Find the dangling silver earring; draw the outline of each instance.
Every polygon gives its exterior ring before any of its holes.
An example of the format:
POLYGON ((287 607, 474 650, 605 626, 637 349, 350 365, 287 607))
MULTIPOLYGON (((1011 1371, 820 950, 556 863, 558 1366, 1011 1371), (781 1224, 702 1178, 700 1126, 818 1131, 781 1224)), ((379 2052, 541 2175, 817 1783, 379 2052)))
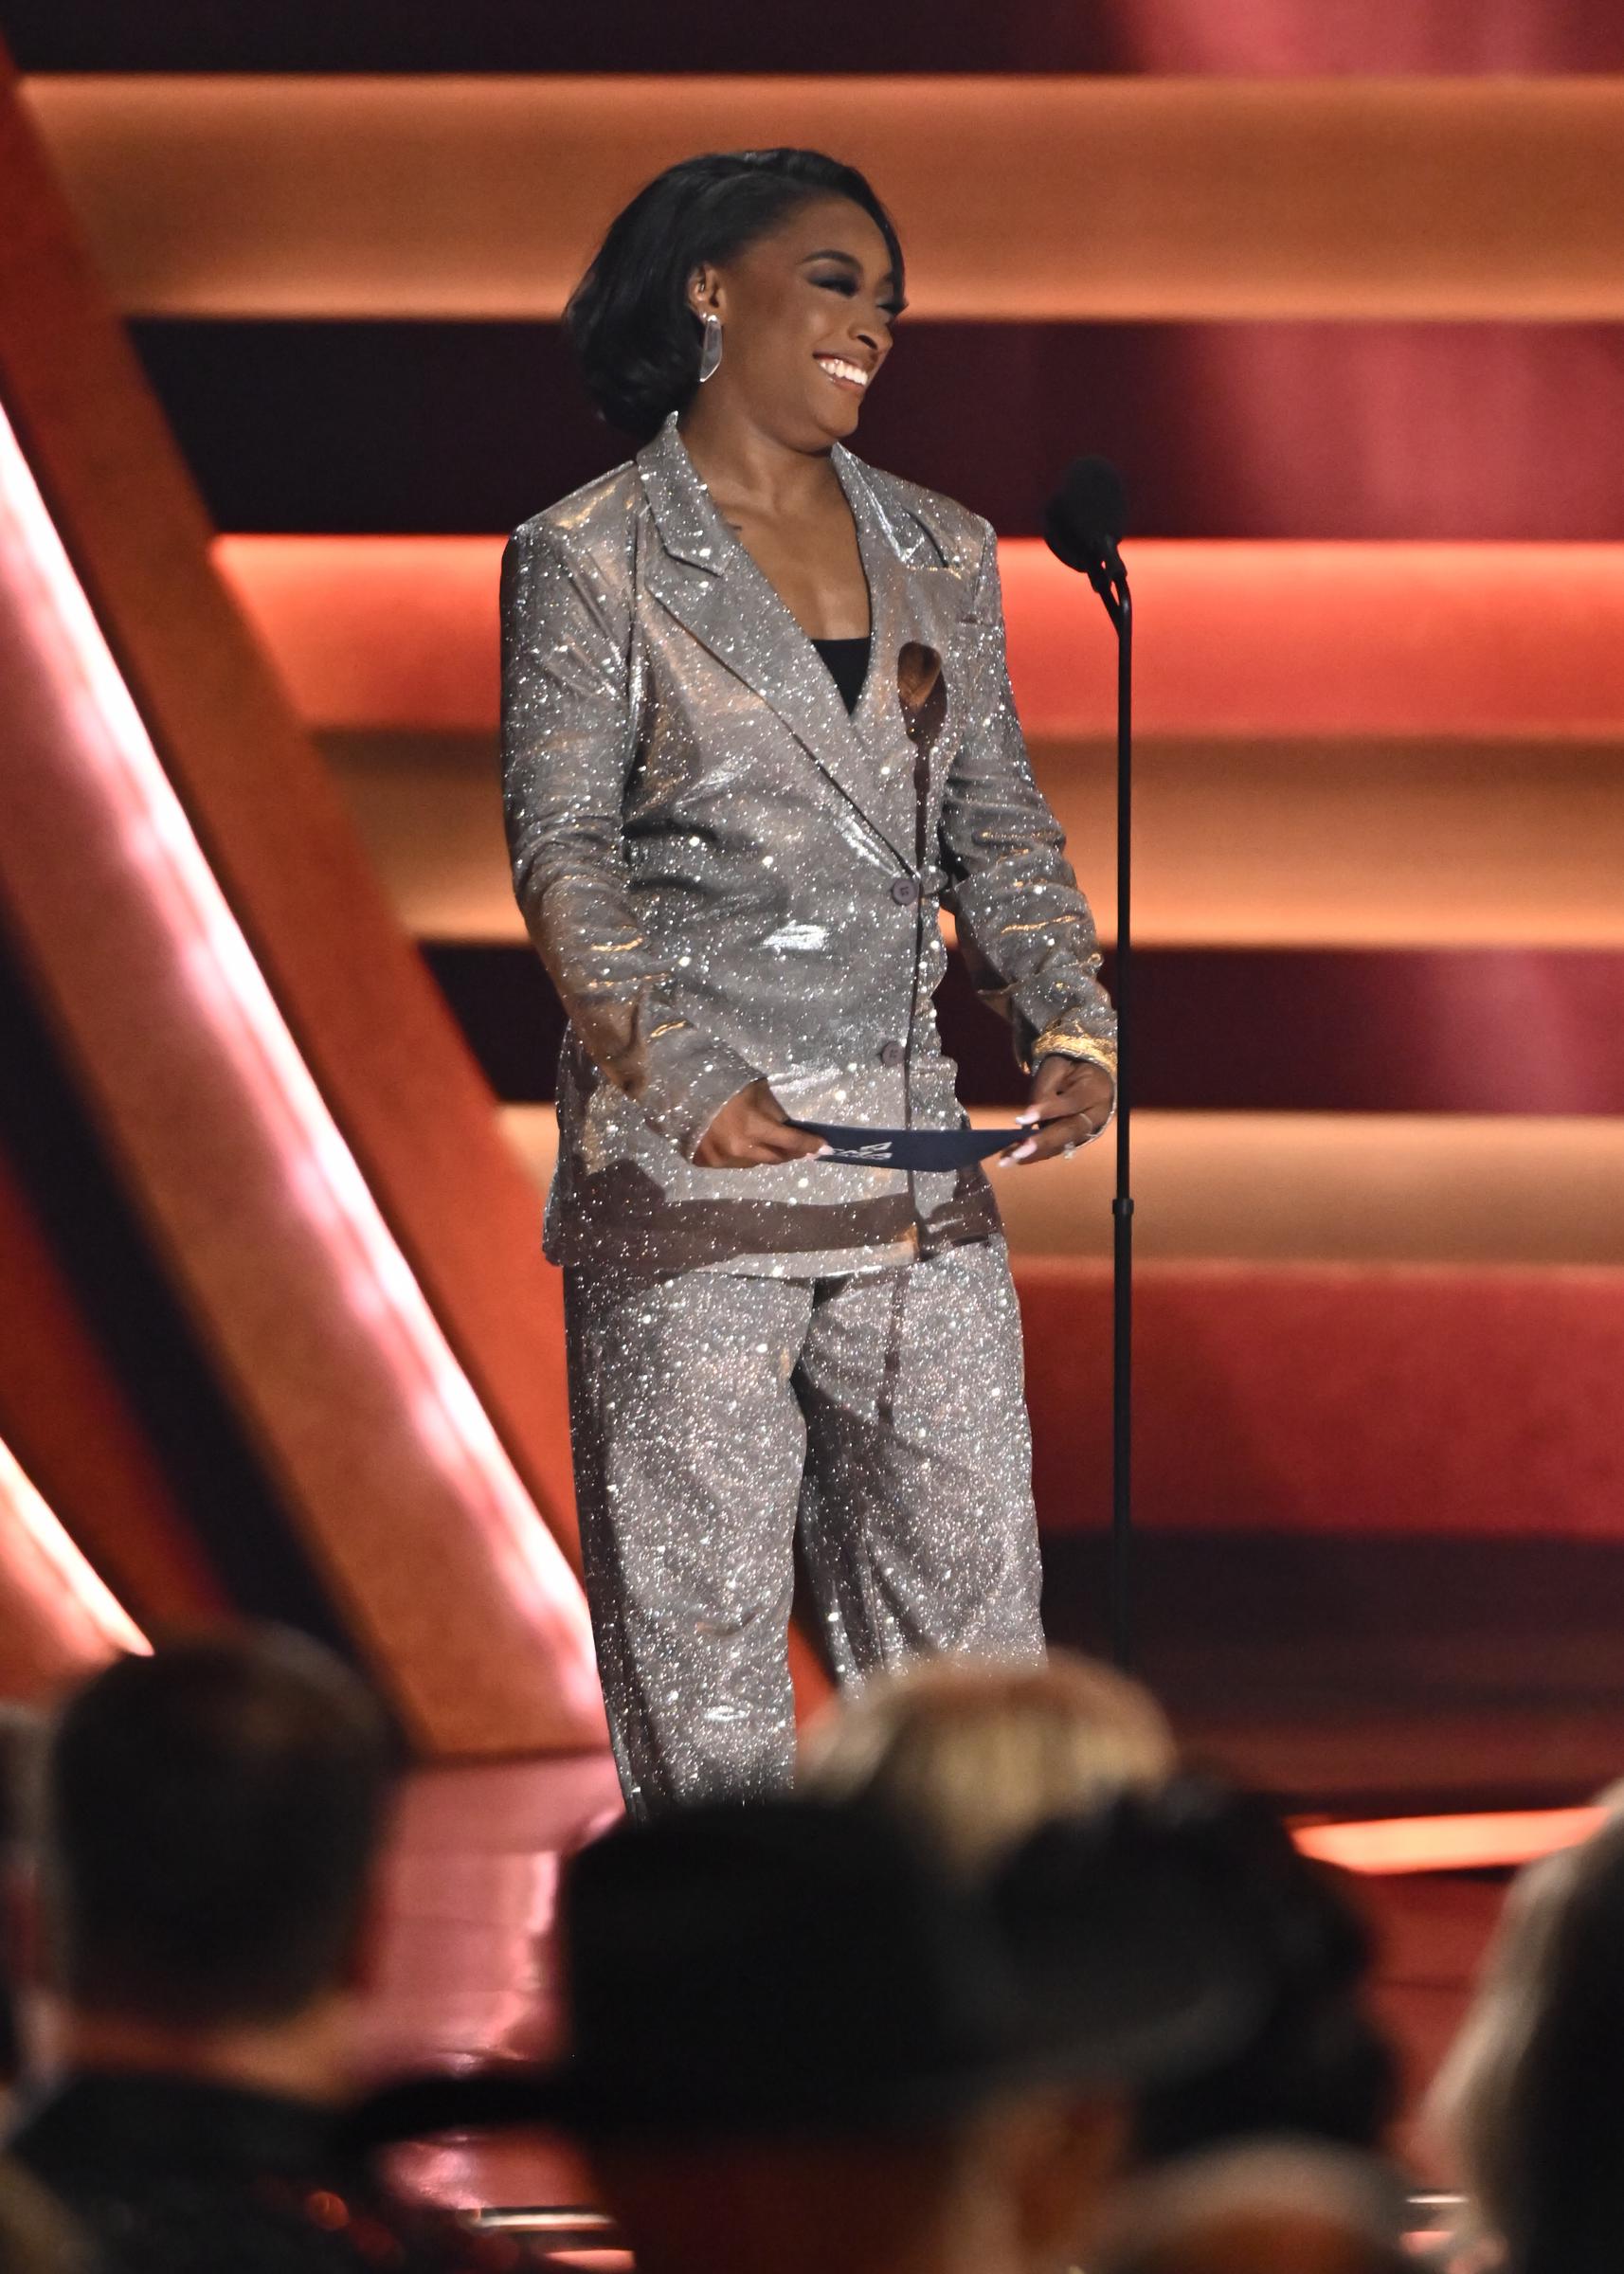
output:
POLYGON ((722 356, 722 325, 719 317, 709 311, 703 318, 704 335, 697 380, 701 385, 713 377, 719 367, 722 356))

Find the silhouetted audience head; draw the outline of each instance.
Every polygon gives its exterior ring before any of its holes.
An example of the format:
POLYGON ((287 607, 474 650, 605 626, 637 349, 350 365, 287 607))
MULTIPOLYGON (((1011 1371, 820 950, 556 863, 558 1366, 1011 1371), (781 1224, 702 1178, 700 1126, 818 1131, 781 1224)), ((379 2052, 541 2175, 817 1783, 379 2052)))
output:
POLYGON ((82 2012, 132 2015, 189 2030, 280 2023, 342 1984, 363 1926, 395 1775, 388 1726, 368 1688, 324 1649, 286 1631, 182 1640, 115 1663, 82 1687, 60 1712, 45 1745, 40 1792, 39 1874, 45 1957, 52 1988, 65 2005, 82 2012))
POLYGON ((1440 2072, 1431 2102, 1432 2120, 1454 2150, 1477 2238, 1498 2242, 1511 2274, 1613 2274, 1624 2261, 1624 2188, 1619 2179, 1624 2134, 1624 1817, 1616 1809, 1591 1839, 1527 1867, 1513 1885, 1472 2008, 1440 2072))
POLYGON ((1213 2151, 1159 2170, 1128 2189, 1115 2204, 1090 2274, 1404 2274, 1410 2263, 1402 2244, 1403 2195, 1389 2171, 1369 2158, 1323 2144, 1283 2139, 1213 2151))
POLYGON ((869 1685, 852 1703, 833 1707, 808 1749, 807 1789, 858 1794, 929 1837, 951 1866, 976 1874, 990 1871, 1021 1837, 1109 1804, 1112 1794, 1139 1794, 1204 1850, 1214 1886, 1244 1921, 1252 1963, 1263 1987, 1254 2029, 1219 2064, 1146 2092, 1136 2115, 1136 2154, 1156 2159, 1237 2138, 1287 2130, 1362 2149, 1379 2146, 1397 2108, 1398 2080, 1393 2054, 1365 2003, 1373 1953, 1366 1929, 1339 1875, 1303 1857, 1269 1803, 1207 1779, 1175 1777, 1172 1738, 1158 1706, 1143 1687, 1107 1668, 1057 1652, 1040 1669, 990 1667, 963 1659, 934 1662, 869 1685))
POLYGON ((39 1783, 41 1904, 61 2065, 29 2097, 10 2142, 13 2158, 63 2203, 95 2243, 99 2265, 124 2274, 209 2274, 247 2267, 295 2274, 472 2274, 481 2260, 477 2241, 450 2220, 396 2198, 347 2142, 342 2126, 354 2079, 360 1992, 369 1969, 373 1892, 394 1779, 394 1747, 386 1719, 365 1685, 324 1650, 289 1633, 265 1631, 173 1642, 108 1667, 65 1704, 49 1733, 39 1783))
MULTIPOLYGON (((571 2055, 553 2070, 432 2082, 382 2097, 370 2114, 384 2137, 530 2121, 563 2126, 582 2139, 644 2274, 752 2274, 752 2269, 1020 2269, 1063 2264, 1090 2227, 1126 2142, 1130 2093, 1230 2044, 1251 2011, 1251 1986, 1236 1979, 1236 1938, 1163 1830, 1126 1816, 1091 1827, 1065 1895, 1096 1930, 1059 1985, 1013 1948, 1001 1895, 961 1878, 882 1811, 801 1799, 745 1807, 706 1806, 616 1831, 580 1854, 565 1878, 561 1916, 571 2055)), ((1010 1859, 1010 1885, 1024 1904, 1020 1858, 1010 1859)))
POLYGON ((949 1863, 962 1869, 981 1871, 1048 1817, 1075 1811, 1118 1791, 1153 1789, 1175 1772, 1176 1752, 1171 1730, 1159 1706, 1143 1686, 1110 1667, 1059 1650, 1039 1666, 1016 1666, 959 1657, 927 1660, 898 1675, 875 1677, 854 1697, 831 1707, 808 1738, 802 1789, 837 1797, 865 1796, 930 1838, 949 1863))
POLYGON ((1272 1806, 1260 1797, 1193 1778, 1169 1790, 1164 1804, 1181 1814, 1246 1924, 1250 1957, 1264 1988, 1254 2027, 1227 2057, 1200 2072, 1148 2092, 1138 2106, 1136 2151, 1142 2160, 1156 2160, 1250 2138, 1287 2133, 1362 2150, 1380 2149, 1398 2110, 1398 2076, 1395 2056, 1367 2002, 1374 1956, 1369 1932, 1342 1875, 1302 1855, 1272 1806))

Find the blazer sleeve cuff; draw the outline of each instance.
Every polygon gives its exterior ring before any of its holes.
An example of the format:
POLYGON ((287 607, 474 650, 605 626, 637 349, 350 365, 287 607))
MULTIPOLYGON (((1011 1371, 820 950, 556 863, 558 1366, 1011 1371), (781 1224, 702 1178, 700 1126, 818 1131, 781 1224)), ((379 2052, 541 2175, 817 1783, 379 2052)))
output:
POLYGON ((1117 1046, 1113 1038, 1103 1038, 1071 1026, 1062 1020, 1056 1022, 1033 1039, 1022 1069, 1031 1074, 1046 1056, 1057 1056, 1096 1064, 1110 1074, 1111 1081, 1110 1107, 1096 1135, 1102 1134, 1115 1117, 1120 1096, 1117 1046))
POLYGON ((1025 1056, 1025 1071, 1032 1072, 1044 1056, 1054 1055, 1090 1060, 1100 1065, 1115 1076, 1118 1064, 1118 1052, 1114 1039, 1073 1027, 1063 1020, 1055 1022, 1037 1036, 1030 1044, 1025 1056))
POLYGON ((691 1161, 712 1121, 731 1097, 762 1077, 759 1070, 726 1046, 707 1041, 690 1028, 681 1038, 684 1047, 650 1076, 638 1102, 652 1126, 691 1161))

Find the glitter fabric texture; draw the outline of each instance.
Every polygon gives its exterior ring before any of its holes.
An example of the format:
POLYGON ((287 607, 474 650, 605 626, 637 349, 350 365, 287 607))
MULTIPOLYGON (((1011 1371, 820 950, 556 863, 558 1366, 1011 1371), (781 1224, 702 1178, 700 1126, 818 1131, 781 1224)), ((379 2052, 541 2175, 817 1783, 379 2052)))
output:
POLYGON ((907 1268, 815 1280, 700 1272, 652 1278, 616 1268, 566 1273, 571 1407, 585 1567, 615 1754, 629 1809, 637 1814, 715 1795, 760 1796, 790 1781, 795 1725, 785 1650, 797 1532, 833 1666, 844 1681, 945 1649, 1020 1658, 1040 1653, 1039 1571, 1019 1315, 1001 1236, 953 1246, 907 1268))
MULTIPOLYGON (((851 714, 826 664, 720 514, 688 456, 674 417, 636 458, 528 522, 510 540, 502 578, 504 803, 516 897, 570 1021, 558 1071, 559 1156, 547 1213, 545 1252, 569 1272, 578 1497, 597 1537, 589 1585, 611 1717, 632 1786, 663 1799, 724 1780, 749 1790, 783 1776, 787 1742, 782 1591, 783 1507, 813 1510, 851 1571, 894 1571, 907 1611, 841 1620, 843 1669, 975 1639, 955 1573, 986 1576, 999 1525, 1009 1571, 1030 1551, 1025 1417, 996 1414, 989 1385, 1020 1383, 1019 1319, 1009 1299, 996 1203, 982 1167, 919 1174, 809 1161, 741 1170, 700 1169, 692 1157, 713 1115, 737 1090, 763 1076, 795 1118, 923 1129, 965 1125, 931 1002, 947 967, 937 911, 951 909, 976 985, 1009 1022, 1018 1063, 1040 1036, 1107 1050, 1115 1038, 1090 913, 1031 768, 1009 688, 995 541, 989 523, 948 499, 869 467, 837 443, 830 458, 853 512, 871 605, 871 667, 851 714), (977 1509, 920 1459, 869 1462, 888 1484, 876 1547, 858 1537, 881 1518, 874 1494, 820 1469, 839 1433, 812 1423, 820 1346, 810 1325, 839 1301, 910 1308, 901 1271, 943 1342, 901 1339, 892 1376, 918 1367, 943 1439, 985 1464, 977 1509), (631 1570, 614 1541, 715 1525, 719 1488, 693 1483, 707 1458, 738 1504, 729 1524, 761 1528, 756 1559, 733 1536, 746 1623, 682 1593, 683 1563, 670 1543, 631 1570), (742 1367, 757 1306, 779 1323, 754 1339, 797 1354, 768 1402, 791 1396, 807 1423, 792 1493, 772 1470, 794 1453, 788 1426, 765 1444, 742 1367), (985 1298, 957 1309, 924 1290, 962 1283, 985 1298), (673 1579, 665 1613, 644 1597, 657 1564, 673 1579), (633 1284, 660 1310, 660 1329, 625 1303, 633 1284), (634 1457, 624 1433, 641 1433, 662 1460, 634 1457), (932 1615, 924 1573, 947 1590, 932 1615), (760 1671, 769 1631, 776 1687, 760 1671)), ((990 1629, 1031 1632, 1001 1597, 985 1607, 990 1629)), ((874 1414, 899 1410, 896 1381, 874 1414)))

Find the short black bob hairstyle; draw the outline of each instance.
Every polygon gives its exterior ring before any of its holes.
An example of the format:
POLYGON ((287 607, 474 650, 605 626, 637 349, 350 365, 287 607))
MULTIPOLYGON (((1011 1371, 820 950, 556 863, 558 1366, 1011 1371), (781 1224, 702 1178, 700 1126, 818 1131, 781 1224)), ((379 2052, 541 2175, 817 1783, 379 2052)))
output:
POLYGON ((862 173, 818 152, 786 147, 702 154, 673 165, 648 183, 614 219, 595 258, 568 302, 563 318, 590 398, 605 422, 644 442, 673 411, 685 406, 696 388, 702 326, 687 303, 687 284, 695 269, 706 262, 723 262, 776 228, 797 207, 830 195, 848 199, 868 213, 885 237, 899 296, 904 284, 903 257, 893 223, 862 173))

